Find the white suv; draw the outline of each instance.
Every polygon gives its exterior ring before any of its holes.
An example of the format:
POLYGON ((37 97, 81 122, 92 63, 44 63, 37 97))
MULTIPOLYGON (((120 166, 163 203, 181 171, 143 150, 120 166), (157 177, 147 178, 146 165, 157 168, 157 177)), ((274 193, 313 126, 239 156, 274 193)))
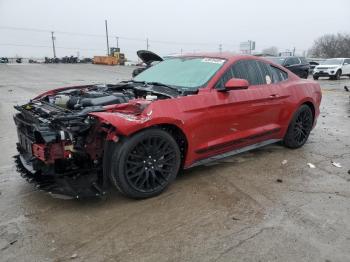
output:
POLYGON ((313 78, 316 80, 320 77, 328 77, 331 79, 340 79, 341 75, 346 75, 350 77, 350 58, 331 58, 333 59, 328 59, 324 61, 319 65, 314 68, 313 74, 313 78))

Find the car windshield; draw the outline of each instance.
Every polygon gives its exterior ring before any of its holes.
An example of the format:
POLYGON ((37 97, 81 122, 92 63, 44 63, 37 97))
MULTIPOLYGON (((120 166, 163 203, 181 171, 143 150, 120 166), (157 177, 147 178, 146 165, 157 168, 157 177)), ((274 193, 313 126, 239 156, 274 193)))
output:
POLYGON ((342 63, 342 59, 328 59, 324 61, 320 64, 327 65, 340 65, 342 63))
POLYGON ((283 63, 285 60, 285 58, 279 57, 266 57, 267 59, 277 64, 282 65, 283 65, 283 63))
POLYGON ((174 58, 163 61, 149 68, 138 75, 133 79, 136 81, 152 82, 156 82, 171 86, 174 86, 183 89, 196 89, 206 84, 211 78, 222 66, 226 60, 224 59, 200 57, 180 57, 178 58, 174 58))

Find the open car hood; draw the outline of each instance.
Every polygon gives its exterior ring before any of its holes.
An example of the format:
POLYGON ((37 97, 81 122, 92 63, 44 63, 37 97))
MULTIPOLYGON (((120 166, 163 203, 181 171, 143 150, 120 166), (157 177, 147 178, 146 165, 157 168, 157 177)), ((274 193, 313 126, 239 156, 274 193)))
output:
POLYGON ((137 51, 137 53, 138 57, 147 65, 150 65, 152 62, 157 61, 163 61, 163 59, 161 57, 154 53, 150 51, 146 50, 141 50, 137 51))

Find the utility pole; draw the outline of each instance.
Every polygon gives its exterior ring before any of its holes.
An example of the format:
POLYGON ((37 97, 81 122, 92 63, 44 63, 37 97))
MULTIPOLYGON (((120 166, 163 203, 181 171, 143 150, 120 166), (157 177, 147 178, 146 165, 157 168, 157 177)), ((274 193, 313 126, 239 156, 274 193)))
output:
POLYGON ((56 58, 55 42, 54 32, 52 30, 51 35, 52 40, 53 52, 54 58, 56 58))
POLYGON ((222 52, 222 44, 219 44, 219 51, 221 55, 222 52))
POLYGON ((117 35, 116 39, 117 43, 117 46, 115 47, 119 48, 119 37, 117 35))
POLYGON ((149 41, 147 37, 146 40, 146 50, 149 50, 149 41))
POLYGON ((107 50, 107 54, 109 57, 109 46, 108 33, 107 20, 105 20, 105 26, 106 32, 106 36, 107 50))
POLYGON ((294 46, 293 51, 293 55, 294 57, 295 53, 296 48, 294 46))

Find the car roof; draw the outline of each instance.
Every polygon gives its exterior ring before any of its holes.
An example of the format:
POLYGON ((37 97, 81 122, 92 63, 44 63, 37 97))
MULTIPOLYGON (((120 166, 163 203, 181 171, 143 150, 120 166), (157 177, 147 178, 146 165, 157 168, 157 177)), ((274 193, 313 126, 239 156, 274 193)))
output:
POLYGON ((292 58, 306 58, 302 56, 266 56, 264 57, 273 58, 279 58, 283 59, 292 58))
POLYGON ((203 57, 212 58, 223 59, 231 61, 234 60, 247 59, 254 59, 258 60, 267 61, 266 59, 251 55, 238 54, 229 52, 197 52, 195 53, 186 53, 179 56, 177 57, 203 57))
POLYGON ((224 52, 200 52, 196 53, 189 53, 183 54, 177 57, 203 57, 210 58, 223 59, 227 60, 228 63, 231 64, 239 60, 251 59, 265 62, 266 63, 270 64, 284 71, 286 69, 285 68, 278 64, 264 57, 259 57, 252 55, 236 54, 238 53, 224 52))
POLYGON ((324 60, 335 59, 350 59, 350 58, 328 58, 324 60))

